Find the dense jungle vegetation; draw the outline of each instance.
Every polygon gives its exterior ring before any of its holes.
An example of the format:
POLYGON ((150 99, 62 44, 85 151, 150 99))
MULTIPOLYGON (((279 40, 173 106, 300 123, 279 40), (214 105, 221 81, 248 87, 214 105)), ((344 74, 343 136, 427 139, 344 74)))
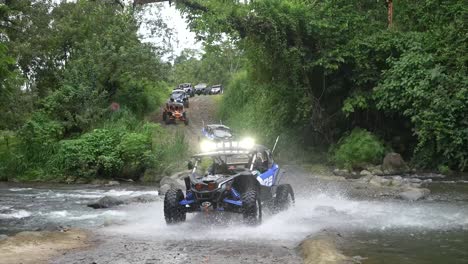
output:
MULTIPOLYGON (((167 170, 175 159, 187 150, 182 135, 170 135, 157 124, 145 122, 144 116, 157 109, 170 92, 167 77, 171 71, 171 66, 160 59, 167 52, 166 47, 142 43, 138 34, 139 26, 143 19, 137 9, 124 8, 110 1, 78 1, 73 3, 45 1, 15 0, 0 5, 1 42, 0 47, 0 179, 25 180, 87 181, 96 177, 111 177, 133 179, 141 178, 146 170, 148 179, 167 170)), ((156 34, 170 34, 166 25, 156 17, 146 25, 156 34)))
POLYGON ((331 150, 332 160, 345 153, 337 153, 341 144, 358 144, 358 149, 370 147, 362 153, 373 152, 380 159, 385 151, 397 151, 419 168, 466 171, 468 163, 468 76, 467 27, 468 7, 465 1, 457 0, 393 1, 394 10, 393 23, 389 26, 387 14, 387 1, 363 0, 340 1, 336 0, 266 0, 246 1, 193 0, 180 2, 179 6, 187 15, 192 29, 207 43, 217 43, 229 39, 243 52, 243 66, 230 80, 221 108, 221 117, 234 127, 254 134, 271 144, 277 135, 282 135, 285 148, 290 150, 293 142, 298 146, 296 155, 331 150), (362 133, 364 129, 376 136, 363 137, 368 143, 352 142, 347 138, 364 139, 353 134, 362 133))
POLYGON ((171 87, 182 82, 223 84, 226 88, 219 112, 219 117, 241 133, 252 134, 263 143, 271 145, 279 134, 281 155, 308 156, 317 153, 329 153, 329 161, 341 166, 355 167, 354 161, 378 163, 386 152, 393 151, 400 153, 418 169, 466 171, 468 164, 468 76, 467 27, 468 7, 463 0, 394 1, 393 25, 388 25, 386 0, 258 0, 254 1, 188 0, 176 2, 176 6, 186 17, 191 29, 204 44, 204 51, 186 50, 170 64, 161 59, 170 49, 170 43, 152 44, 142 42, 138 32, 141 23, 145 23, 152 33, 163 39, 172 33, 157 15, 143 18, 140 5, 135 9, 118 1, 100 1, 82 0, 59 3, 46 0, 7 0, 0 7, 0 180, 89 180, 96 177, 141 178, 144 174, 148 181, 170 169, 174 159, 187 151, 183 135, 171 135, 158 125, 144 120, 165 100, 171 87))

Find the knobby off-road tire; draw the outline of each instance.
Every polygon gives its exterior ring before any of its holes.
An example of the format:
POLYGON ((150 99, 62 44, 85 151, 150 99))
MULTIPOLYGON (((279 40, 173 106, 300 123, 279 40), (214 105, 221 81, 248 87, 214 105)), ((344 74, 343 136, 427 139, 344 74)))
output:
POLYGON ((167 113, 163 112, 162 117, 162 119, 165 123, 167 119, 167 113))
POLYGON ((259 199, 257 191, 253 189, 250 189, 242 194, 241 198, 242 202, 242 210, 244 221, 248 224, 253 225, 260 224, 262 219, 262 208, 260 199, 259 199))
POLYGON ((182 190, 178 189, 170 189, 166 192, 164 202, 164 213, 165 219, 167 224, 173 224, 181 222, 184 222, 186 219, 186 213, 185 208, 181 205, 178 203, 185 198, 184 197, 182 190))
POLYGON ((276 212, 278 212, 286 210, 291 206, 293 205, 295 201, 294 194, 293 190, 290 184, 282 184, 277 187, 276 192, 276 196, 274 200, 274 207, 276 212))

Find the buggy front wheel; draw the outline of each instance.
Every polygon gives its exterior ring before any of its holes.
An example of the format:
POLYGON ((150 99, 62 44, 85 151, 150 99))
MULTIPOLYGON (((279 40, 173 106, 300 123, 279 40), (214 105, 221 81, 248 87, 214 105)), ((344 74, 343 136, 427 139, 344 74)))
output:
POLYGON ((186 213, 185 208, 181 205, 178 203, 184 199, 184 196, 182 190, 178 189, 170 189, 166 192, 164 202, 164 216, 167 224, 172 224, 176 223, 183 222, 186 220, 186 213))
POLYGON ((242 201, 242 211, 244 220, 246 223, 251 225, 260 224, 262 219, 262 208, 260 199, 256 190, 252 189, 250 189, 243 193, 241 197, 242 201))

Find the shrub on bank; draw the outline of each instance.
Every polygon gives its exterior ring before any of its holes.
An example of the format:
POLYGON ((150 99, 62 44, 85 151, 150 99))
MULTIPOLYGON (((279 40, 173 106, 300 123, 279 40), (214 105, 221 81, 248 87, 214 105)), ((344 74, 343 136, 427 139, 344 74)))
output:
POLYGON ((385 153, 385 148, 382 142, 374 135, 367 130, 356 128, 348 135, 340 139, 336 147, 331 148, 331 159, 339 168, 345 168, 350 170, 363 168, 371 164, 380 164, 385 153))

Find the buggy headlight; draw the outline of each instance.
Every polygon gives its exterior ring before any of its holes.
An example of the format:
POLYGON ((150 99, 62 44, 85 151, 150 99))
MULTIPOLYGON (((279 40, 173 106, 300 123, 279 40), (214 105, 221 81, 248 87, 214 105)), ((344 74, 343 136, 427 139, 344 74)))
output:
POLYGON ((250 149, 254 147, 255 143, 254 139, 249 137, 242 139, 239 143, 239 147, 247 149, 250 149))
POLYGON ((201 153, 202 152, 207 152, 214 151, 216 148, 216 144, 214 142, 206 140, 203 140, 200 144, 201 153))

